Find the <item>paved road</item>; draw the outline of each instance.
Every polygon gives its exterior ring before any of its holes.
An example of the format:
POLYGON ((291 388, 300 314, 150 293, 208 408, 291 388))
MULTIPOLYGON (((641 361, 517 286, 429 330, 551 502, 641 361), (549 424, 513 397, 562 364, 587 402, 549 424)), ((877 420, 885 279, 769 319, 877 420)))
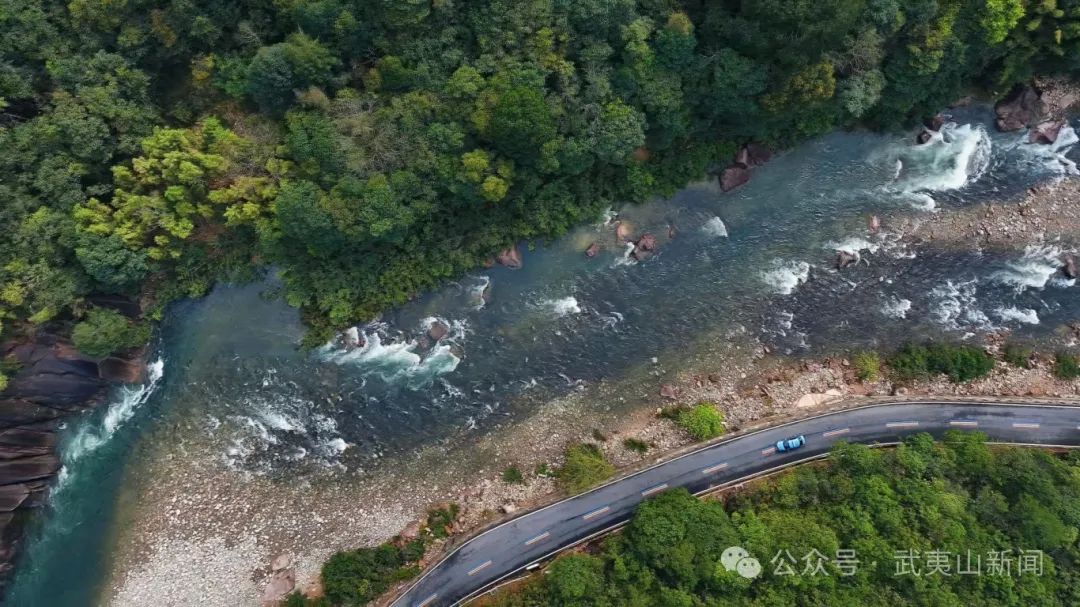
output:
POLYGON ((714 444, 501 524, 463 544, 421 577, 394 603, 392 607, 444 607, 459 604, 524 568, 576 543, 626 522, 641 501, 666 489, 683 487, 696 494, 826 454, 833 443, 839 440, 868 444, 892 444, 915 432, 927 432, 939 438, 948 429, 975 430, 986 433, 991 441, 1046 446, 1080 447, 1080 407, 1018 402, 939 401, 886 403, 833 412, 784 424, 714 444), (806 438, 806 446, 788 453, 775 453, 775 441, 801 434, 806 438))

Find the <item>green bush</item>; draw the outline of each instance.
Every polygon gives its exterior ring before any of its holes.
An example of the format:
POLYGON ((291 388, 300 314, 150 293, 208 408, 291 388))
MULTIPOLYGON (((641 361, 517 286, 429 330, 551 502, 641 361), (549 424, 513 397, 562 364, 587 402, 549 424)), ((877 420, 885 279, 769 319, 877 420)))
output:
POLYGON ((688 409, 684 409, 677 417, 677 423, 693 437, 697 440, 707 440, 721 435, 724 430, 724 421, 722 413, 712 403, 703 401, 688 409))
POLYGON ((607 461, 597 446, 589 444, 577 444, 567 448, 565 454, 565 463, 559 470, 557 476, 559 483, 566 492, 573 493, 579 493, 599 483, 613 475, 615 471, 614 466, 607 461))
POLYGON ((650 447, 648 443, 639 439, 633 438, 625 438, 622 444, 625 448, 636 453, 643 454, 647 452, 650 447))
POLYGON ((1033 352, 1031 348, 1015 343, 1011 342, 1005 344, 1002 351, 1004 360, 1008 363, 1014 366, 1027 369, 1031 367, 1031 359, 1033 352))
POLYGON ((322 567, 321 576, 325 596, 333 605, 361 606, 381 595, 394 583, 414 577, 420 571, 405 558, 404 550, 388 543, 374 548, 364 548, 356 550, 339 552, 333 555, 322 567))
POLYGON ((459 506, 455 503, 451 503, 443 508, 433 509, 428 512, 426 524, 428 533, 437 538, 444 538, 448 536, 451 528, 460 510, 459 506))
POLYGON ((1060 351, 1055 354, 1054 375, 1059 378, 1068 380, 1075 379, 1080 376, 1080 365, 1076 356, 1064 351, 1060 351))
POLYGON ((515 466, 510 466, 503 471, 502 479, 505 483, 512 484, 524 484, 524 477, 521 471, 515 466))
POLYGON ((890 359, 889 364, 896 376, 901 380, 924 379, 939 374, 945 374, 954 382, 958 383, 985 376, 992 370, 994 361, 986 352, 979 348, 971 346, 931 342, 923 345, 908 344, 903 347, 890 359))
POLYGON ((545 477, 545 478, 557 476, 557 471, 553 470, 548 463, 540 463, 535 466, 534 470, 534 474, 539 477, 545 477))
POLYGON ((880 367, 881 363, 880 358, 877 352, 869 351, 865 351, 855 354, 853 360, 857 378, 861 381, 876 382, 880 376, 880 367))
POLYGON ((150 330, 148 325, 131 321, 120 313, 110 309, 94 308, 88 311, 84 320, 75 326, 72 336, 74 344, 79 351, 94 358, 104 358, 115 352, 143 345, 149 340, 150 330))

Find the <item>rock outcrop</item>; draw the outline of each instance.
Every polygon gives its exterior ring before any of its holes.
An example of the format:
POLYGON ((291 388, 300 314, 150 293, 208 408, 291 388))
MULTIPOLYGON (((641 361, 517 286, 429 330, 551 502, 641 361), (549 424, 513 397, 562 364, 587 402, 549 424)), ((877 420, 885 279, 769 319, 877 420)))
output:
POLYGON ((1032 126, 1043 116, 1044 108, 1039 92, 1029 85, 1023 84, 1015 87, 1006 97, 995 104, 996 125, 999 130, 1005 132, 1018 130, 1032 126))
POLYGON ((722 191, 728 192, 748 182, 750 178, 750 173, 747 166, 739 164, 733 164, 722 170, 720 178, 720 184, 722 191))
POLYGON ((591 258, 595 257, 600 251, 600 247, 598 243, 593 242, 586 248, 585 253, 586 257, 591 258))
POLYGON ((1080 277, 1080 269, 1078 269, 1077 263, 1075 257, 1071 255, 1066 255, 1063 260, 1063 264, 1061 268, 1062 273, 1069 279, 1075 279, 1080 277))
POLYGON ((639 262, 649 257, 656 249, 657 245, 656 238, 647 232, 641 236, 636 243, 632 254, 639 262))
POLYGON ((835 267, 839 270, 846 268, 857 263, 860 259, 858 254, 842 250, 837 252, 835 263, 835 267))
MULTIPOLYGON (((25 526, 45 504, 51 482, 62 467, 56 450, 58 442, 56 433, 66 417, 99 403, 110 383, 142 382, 144 364, 120 358, 109 358, 100 362, 83 356, 63 338, 43 332, 30 342, 10 343, 0 346, 0 356, 17 369, 10 376, 7 388, 0 393, 0 595, 5 590, 21 546, 25 526)), ((136 310, 128 300, 117 299, 95 303, 129 314, 136 310)))
POLYGON ((1038 144, 1051 144, 1055 143, 1061 130, 1066 124, 1064 121, 1051 120, 1042 122, 1030 130, 1028 139, 1029 143, 1038 144))
POLYGON ((495 260, 498 264, 511 269, 519 269, 522 267, 523 263, 520 251, 517 246, 512 246, 498 253, 495 260))

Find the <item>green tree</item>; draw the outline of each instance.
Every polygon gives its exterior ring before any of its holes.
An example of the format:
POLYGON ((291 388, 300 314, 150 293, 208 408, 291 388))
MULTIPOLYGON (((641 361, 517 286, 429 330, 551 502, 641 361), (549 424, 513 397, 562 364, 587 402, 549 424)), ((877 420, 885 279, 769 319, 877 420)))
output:
POLYGON ((311 86, 324 86, 329 83, 340 61, 322 44, 302 33, 290 35, 286 41, 260 48, 250 63, 247 74, 248 92, 264 111, 272 113, 282 113, 290 106, 295 98, 295 91, 305 89, 311 86))
POLYGON ((119 351, 144 345, 149 338, 150 328, 144 323, 131 321, 118 312, 103 308, 92 308, 87 313, 84 319, 75 326, 72 335, 74 345, 81 352, 94 358, 104 358, 119 351))

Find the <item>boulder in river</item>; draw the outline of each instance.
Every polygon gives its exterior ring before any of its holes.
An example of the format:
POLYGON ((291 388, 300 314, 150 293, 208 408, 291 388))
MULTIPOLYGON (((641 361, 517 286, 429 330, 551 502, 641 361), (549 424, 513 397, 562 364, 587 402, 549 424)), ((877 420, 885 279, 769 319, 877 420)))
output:
POLYGON ((742 149, 745 152, 746 164, 751 167, 760 166, 768 162, 771 158, 771 151, 763 144, 751 142, 745 145, 742 149))
POLYGON ((929 142, 933 139, 933 134, 929 129, 924 129, 917 135, 916 140, 917 144, 921 145, 925 144, 929 142))
POLYGON ((750 178, 750 174, 749 169, 745 166, 737 164, 733 164, 722 170, 720 178, 720 184, 722 191, 728 192, 748 182, 750 178))
POLYGON ((939 132, 945 123, 945 118, 940 112, 931 117, 924 120, 923 124, 926 129, 937 132, 938 130, 939 132))
POLYGON ((879 216, 873 214, 868 220, 868 230, 872 233, 876 233, 880 231, 881 227, 881 222, 879 216))
POLYGON ((838 270, 843 269, 851 265, 858 263, 859 259, 859 254, 841 250, 837 252, 835 266, 838 270))
POLYGON ((1063 264, 1061 268, 1062 273, 1067 277, 1073 279, 1080 277, 1080 269, 1078 269, 1077 263, 1075 257, 1071 255, 1066 255, 1063 260, 1063 264))
POLYGON ((585 253, 586 257, 591 258, 595 257, 600 251, 600 247, 595 241, 586 248, 585 253))
POLYGON ((498 253, 495 259, 498 264, 511 269, 520 269, 523 264, 521 254, 517 246, 512 246, 498 253))
POLYGON ((634 227, 628 222, 620 220, 615 225, 615 233, 616 239, 620 242, 629 242, 634 227))
POLYGON ((1052 144, 1056 142, 1060 131, 1065 125, 1065 121, 1044 121, 1036 126, 1030 131, 1028 139, 1029 143, 1038 144, 1052 144))
POLYGON ((427 331, 427 335, 433 342, 437 342, 443 339, 449 333, 449 328, 443 321, 435 320, 429 327, 427 331))
POLYGON ((1029 85, 1023 84, 1016 86, 1006 97, 995 104, 996 125, 999 130, 1004 132, 1019 130, 1033 125, 1043 114, 1043 106, 1039 92, 1029 85))
POLYGON ((635 259, 640 261, 645 259, 656 249, 657 243, 655 237, 648 233, 644 233, 638 240, 632 253, 635 259))

